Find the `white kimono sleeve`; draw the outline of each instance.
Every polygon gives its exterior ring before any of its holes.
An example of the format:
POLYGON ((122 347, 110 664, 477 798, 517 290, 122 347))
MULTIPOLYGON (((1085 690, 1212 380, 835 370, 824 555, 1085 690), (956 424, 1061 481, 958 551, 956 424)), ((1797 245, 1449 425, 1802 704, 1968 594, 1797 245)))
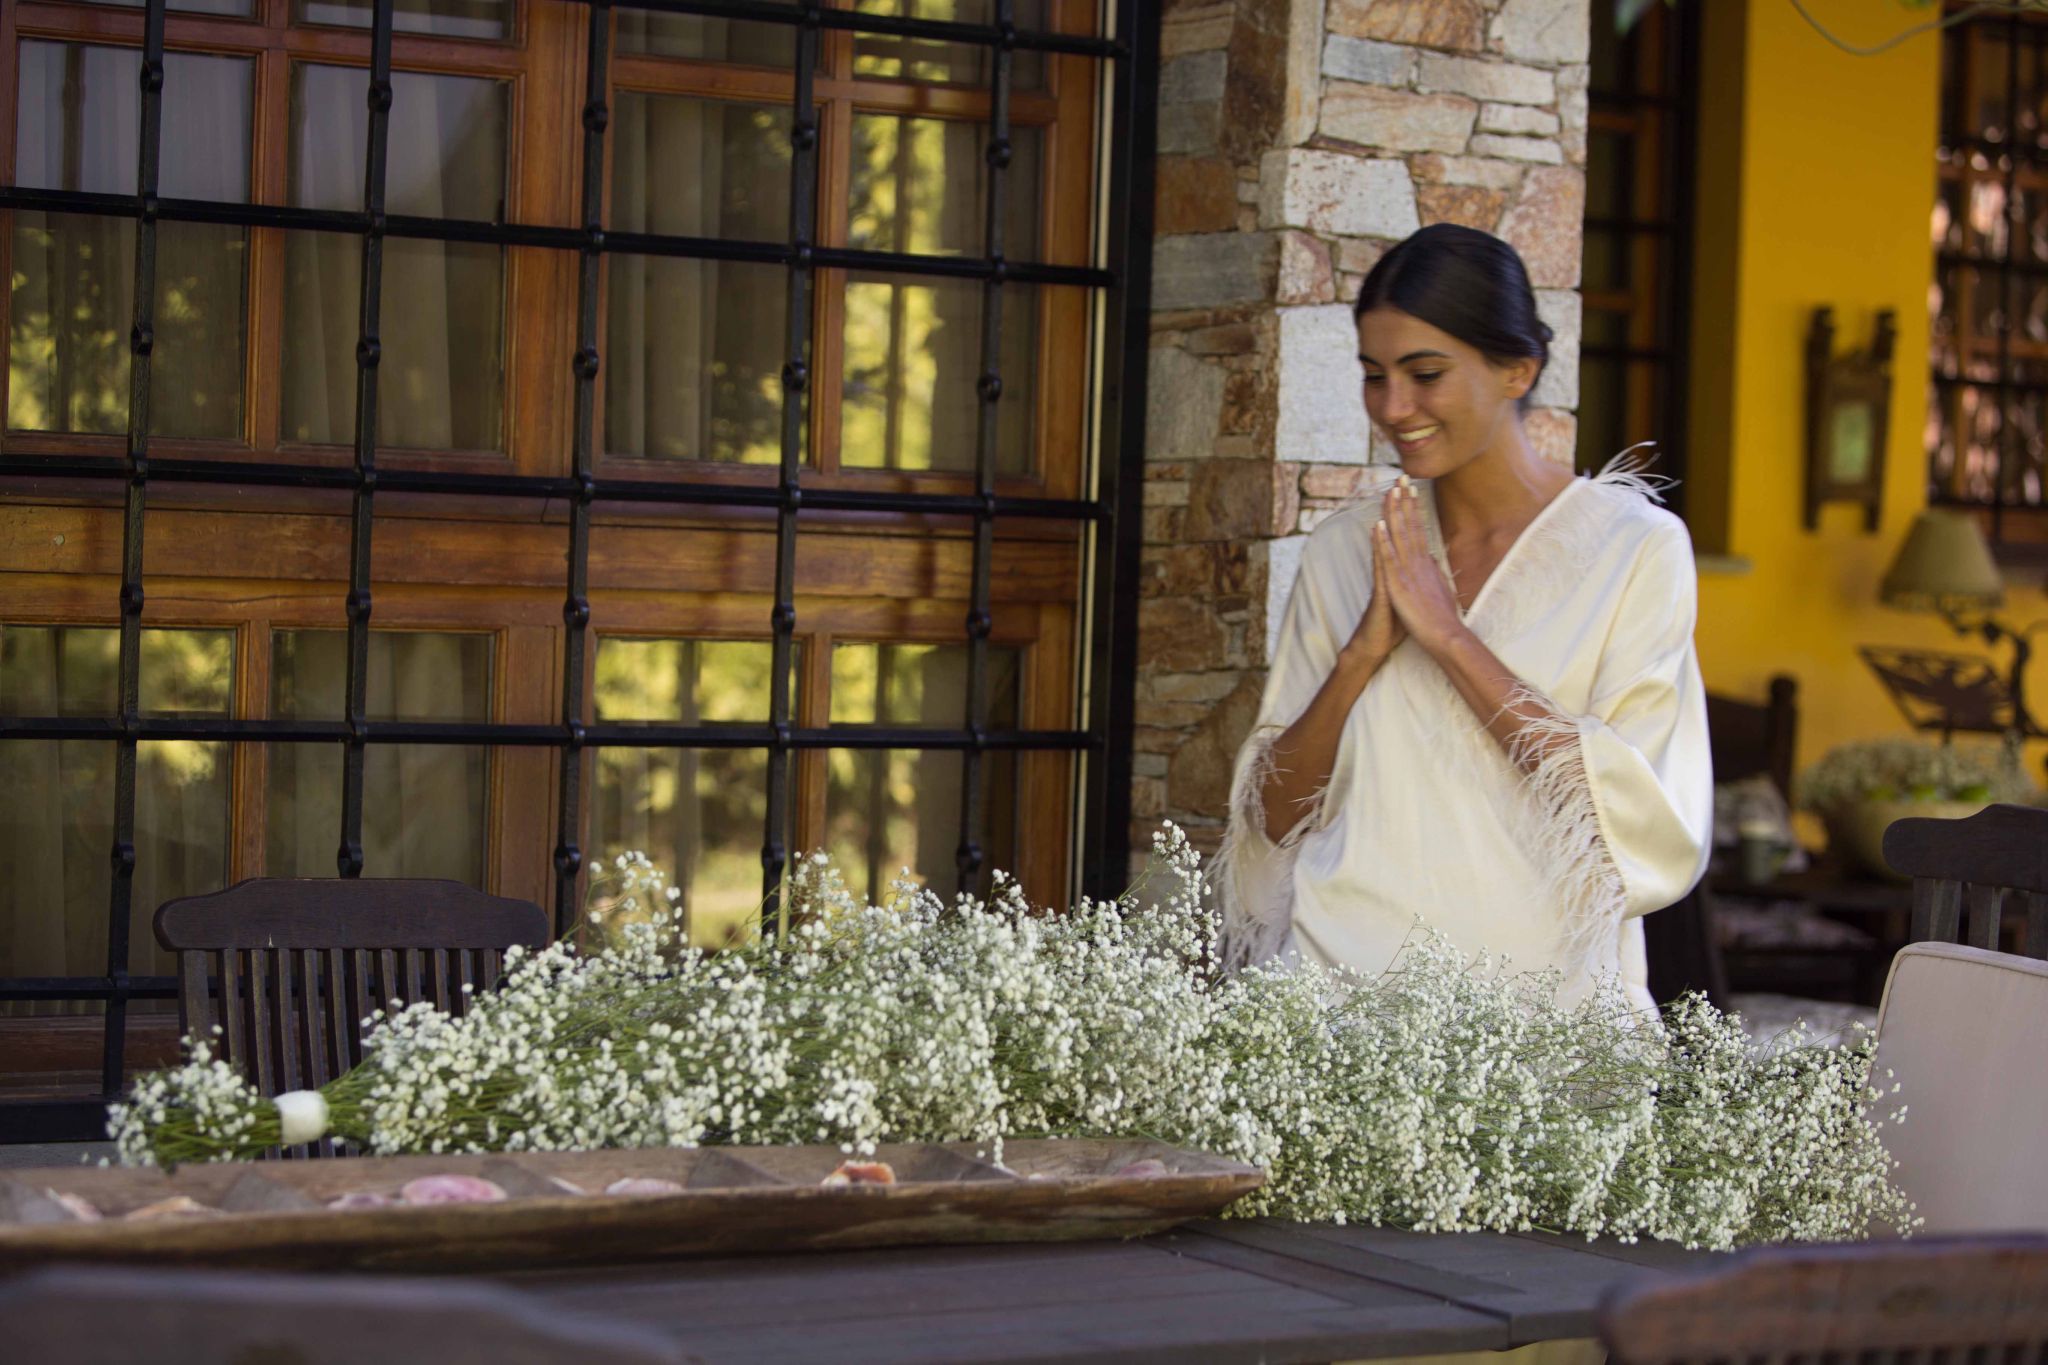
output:
POLYGON ((1675 903, 1689 892, 1702 876, 1711 850, 1713 794, 1705 696, 1693 640, 1697 609, 1697 586, 1691 546, 1676 528, 1647 548, 1630 583, 1598 670, 1591 712, 1579 730, 1602 840, 1622 879, 1625 916, 1639 916, 1675 903))
POLYGON ((1622 921, 1669 905, 1685 895, 1703 874, 1711 844, 1712 784, 1704 694, 1693 643, 1698 596, 1690 544, 1675 525, 1649 541, 1635 562, 1599 658, 1589 711, 1572 716, 1538 693, 1531 696, 1555 716, 1523 730, 1527 751, 1510 754, 1526 772, 1530 840, 1562 916, 1560 954, 1568 970, 1591 964, 1612 941, 1622 921))
MULTIPOLYGON (((1329 784, 1277 845, 1266 835, 1263 790, 1273 771, 1273 743, 1303 714, 1334 670, 1339 649, 1357 624, 1334 619, 1324 564, 1336 542, 1334 537, 1311 538, 1289 599, 1256 722, 1239 751, 1234 768, 1226 837, 1215 864, 1213 880, 1222 915, 1222 950, 1225 967, 1233 970, 1271 958, 1283 950, 1292 924, 1294 868, 1300 839, 1329 822, 1328 790, 1339 787, 1346 768, 1346 744, 1341 741, 1329 784)), ((1350 571, 1371 575, 1369 558, 1350 571)))

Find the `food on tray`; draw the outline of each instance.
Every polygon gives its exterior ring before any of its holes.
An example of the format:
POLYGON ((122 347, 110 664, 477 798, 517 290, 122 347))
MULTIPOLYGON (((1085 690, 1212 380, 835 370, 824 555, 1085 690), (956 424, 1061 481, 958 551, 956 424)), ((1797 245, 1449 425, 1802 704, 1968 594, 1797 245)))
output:
POLYGON ((96 1222, 102 1220, 103 1216, 98 1208, 80 1196, 66 1192, 50 1189, 44 1192, 80 1221, 96 1222))
POLYGON ((351 1191, 327 1202, 326 1208, 341 1210, 356 1210, 391 1206, 399 1202, 391 1196, 380 1193, 365 1191, 351 1191))
POLYGON ((400 1200, 410 1205, 498 1202, 507 1199, 506 1191, 494 1182, 471 1176, 457 1175, 431 1175, 417 1178, 406 1183, 400 1191, 400 1200))
POLYGON ((661 1196, 685 1193, 685 1187, 678 1182, 654 1177, 626 1177, 613 1182, 603 1191, 608 1195, 633 1196, 661 1196))
POLYGON ((1144 1158, 1121 1167, 1113 1173, 1115 1177, 1132 1178, 1146 1178, 1164 1176, 1171 1173, 1164 1162, 1156 1158, 1144 1158))
POLYGON ((821 1187, 838 1188, 860 1185, 893 1185, 897 1182, 893 1169, 888 1163, 877 1161, 849 1161, 844 1162, 820 1182, 821 1187))
POLYGON ((124 1215, 126 1220, 137 1221, 194 1216, 218 1216, 221 1211, 200 1203, 188 1196, 180 1194, 171 1196, 137 1208, 124 1215))

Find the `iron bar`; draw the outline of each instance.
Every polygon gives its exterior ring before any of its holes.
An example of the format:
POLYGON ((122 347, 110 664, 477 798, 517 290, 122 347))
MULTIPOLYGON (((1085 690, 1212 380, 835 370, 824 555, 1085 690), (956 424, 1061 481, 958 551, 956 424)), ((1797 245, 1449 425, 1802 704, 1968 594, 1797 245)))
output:
POLYGON ((584 757, 585 661, 590 613, 588 568, 596 441, 594 394, 600 359, 597 340, 599 294, 604 243, 603 202, 604 135, 608 123, 607 62, 610 9, 602 0, 588 6, 586 92, 582 113, 583 145, 578 341, 573 363, 575 380, 574 445, 574 491, 570 498, 564 621, 562 728, 557 841, 553 856, 556 875, 555 918, 558 933, 565 932, 577 919, 576 891, 583 860, 581 845, 581 785, 584 757))
MULTIPOLYGON (((355 470, 343 465, 158 458, 149 467, 152 482, 347 489, 355 486, 355 470)), ((784 496, 774 483, 728 484, 614 478, 591 481, 593 501, 721 507, 779 508, 784 496)), ((489 475, 385 468, 377 473, 379 491, 540 499, 575 498, 584 485, 566 477, 489 475)), ((977 494, 810 488, 804 490, 801 510, 971 516, 987 505, 977 494)), ((118 457, 55 455, 0 456, 0 477, 103 480, 129 477, 128 461, 118 457)), ((996 514, 1004 517, 1088 521, 1103 517, 1101 506, 1091 501, 998 495, 993 503, 996 514)))
POLYGON ((369 627, 372 610, 371 578, 381 337, 380 327, 386 163, 392 94, 391 53, 394 0, 373 0, 371 65, 366 95, 368 115, 364 197, 365 227, 361 251, 359 337, 356 350, 357 374, 349 589, 344 603, 348 622, 344 717, 349 730, 344 740, 341 823, 336 862, 340 877, 359 877, 364 865, 362 838, 369 627))
POLYGON ((777 940, 787 926, 787 905, 781 888, 786 860, 792 760, 790 698, 793 656, 797 516, 804 496, 800 484, 810 373, 811 300, 818 124, 814 94, 821 28, 819 0, 807 0, 802 9, 807 21, 798 29, 795 63, 795 104, 791 128, 791 196, 785 328, 785 360, 781 373, 783 406, 776 525, 776 563, 771 617, 770 718, 762 863, 763 874, 762 937, 777 940))
POLYGON ((1000 25, 980 25, 960 22, 911 18, 847 9, 819 8, 806 4, 782 5, 740 0, 614 0, 618 8, 724 18, 881 35, 916 38, 993 48, 1006 42, 1015 47, 1116 60, 1131 55, 1122 42, 1040 31, 1006 33, 1000 25))
POLYGON ((143 561, 147 493, 156 262, 157 192, 159 179, 166 0, 146 0, 144 46, 139 71, 139 133, 136 194, 133 205, 136 217, 126 454, 128 475, 124 508, 119 640, 118 708, 121 730, 117 738, 106 970, 114 988, 106 998, 103 1020, 102 1083, 105 1093, 116 1093, 124 1073, 128 965, 135 865, 141 621, 144 606, 143 561))
MULTIPOLYGON (((1003 289, 1006 248, 1004 225, 1008 169, 1012 156, 1009 115, 1014 33, 1014 0, 995 0, 997 28, 1006 38, 993 49, 990 135, 985 154, 988 178, 985 208, 984 254, 997 268, 983 283, 981 344, 975 463, 975 492, 984 502, 974 513, 970 602, 965 623, 969 647, 964 721, 969 735, 979 737, 987 726, 987 650, 992 623, 990 600, 995 469, 1001 434, 1003 289)), ((956 852, 957 891, 964 896, 977 891, 983 854, 982 752, 973 743, 962 753, 961 830, 956 852)))
MULTIPOLYGON (((370 218, 364 213, 223 201, 164 199, 158 202, 159 219, 286 230, 361 233, 371 230, 370 218)), ((385 214, 381 230, 384 237, 584 251, 588 241, 581 229, 385 214)), ((799 249, 784 243, 676 235, 607 232, 602 249, 609 253, 786 265, 795 263, 799 249)), ((811 245, 808 258, 814 266, 872 272, 977 280, 991 278, 997 267, 989 259, 811 245)), ((0 208, 121 217, 137 216, 135 200, 126 195, 31 188, 0 187, 0 208)), ((1106 271, 1038 262, 1005 262, 1002 274, 1012 282, 1102 288, 1113 282, 1106 271)))
MULTIPOLYGON (((131 733, 141 740, 185 740, 282 743, 341 742, 355 732, 346 722, 199 717, 142 719, 132 728, 117 718, 0 717, 0 740, 114 740, 131 733)), ((1089 731, 1043 730, 984 731, 978 741, 971 730, 841 724, 807 728, 789 725, 785 742, 791 748, 881 748, 963 749, 977 743, 988 749, 1083 749, 1096 743, 1089 731)), ((659 747, 766 748, 780 733, 771 722, 718 722, 694 724, 616 721, 582 725, 581 747, 659 747)), ((491 722, 368 721, 359 729, 365 744, 450 744, 503 747, 559 747, 567 741, 561 725, 491 722)))
MULTIPOLYGON (((2000 305, 1997 333, 1997 372, 2001 378, 2011 378, 2013 367, 2011 349, 2016 301, 2015 240, 2023 226, 2017 192, 2017 156, 2009 151, 2003 158, 2003 212, 2006 227, 2004 251, 1996 266, 2000 305)), ((2017 409, 2012 388, 2000 388, 1998 462, 1992 485, 1990 538, 1995 545, 2003 540, 2007 474, 2016 461, 2015 418, 2017 409)), ((2016 12, 2008 17, 2006 56, 2005 128, 2010 136, 2017 130, 2019 83, 2019 56, 2022 32, 2021 19, 2016 12)))
POLYGON ((1116 0, 1116 35, 1133 55, 1109 99, 1110 132, 1104 239, 1108 270, 1119 281, 1104 298, 1100 349, 1102 403, 1092 467, 1093 495, 1106 517, 1090 525, 1086 539, 1093 582, 1088 607, 1087 727, 1093 741, 1080 781, 1081 891, 1104 899, 1120 893, 1129 882, 1131 842, 1130 822, 1136 666, 1137 606, 1142 540, 1140 512, 1143 486, 1158 75, 1159 6, 1137 0, 1116 0))

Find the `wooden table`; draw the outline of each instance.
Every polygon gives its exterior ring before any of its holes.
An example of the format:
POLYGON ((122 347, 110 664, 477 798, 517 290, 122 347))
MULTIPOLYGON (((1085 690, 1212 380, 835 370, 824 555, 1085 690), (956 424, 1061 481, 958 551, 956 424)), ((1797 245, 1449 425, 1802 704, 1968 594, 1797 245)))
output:
POLYGON ((1593 1310, 1604 1291, 1621 1280, 1709 1264, 1714 1256, 1661 1244, 1626 1245, 1538 1235, 1429 1234, 1264 1221, 1207 1221, 1139 1241, 872 1250, 688 1261, 501 1276, 501 1281, 553 1307, 653 1328, 705 1362, 1009 1362, 1042 1361, 1307 1362, 1490 1349, 1593 1334, 1593 1310))

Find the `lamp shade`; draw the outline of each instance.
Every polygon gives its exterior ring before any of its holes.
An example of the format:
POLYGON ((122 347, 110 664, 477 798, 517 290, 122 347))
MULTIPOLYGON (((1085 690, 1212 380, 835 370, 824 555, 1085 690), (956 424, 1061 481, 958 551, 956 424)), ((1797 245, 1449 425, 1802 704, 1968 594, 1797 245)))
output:
POLYGON ((2003 601, 2003 582, 1984 537, 1973 519, 1955 511, 1933 508, 1921 511, 1881 583, 1881 599, 1886 605, 1915 610, 1953 610, 1996 607, 2003 601))

